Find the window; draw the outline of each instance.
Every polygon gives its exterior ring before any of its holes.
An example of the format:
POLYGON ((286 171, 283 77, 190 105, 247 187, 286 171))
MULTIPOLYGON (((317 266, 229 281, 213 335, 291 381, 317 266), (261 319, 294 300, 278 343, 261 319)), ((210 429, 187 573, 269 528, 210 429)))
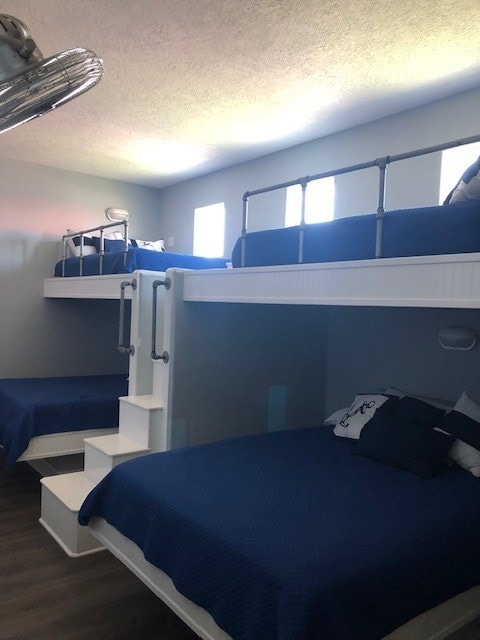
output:
MULTIPOLYGON (((335 182, 333 177, 329 177, 309 182, 307 185, 306 191, 305 214, 305 221, 308 223, 323 222, 333 220, 334 210, 335 182)), ((295 185, 287 188, 286 193, 285 227, 299 225, 301 221, 302 189, 300 185, 295 185)))
POLYGON ((480 141, 467 145, 452 148, 442 151, 440 184, 439 203, 442 204, 447 196, 454 187, 464 172, 480 155, 480 141))
POLYGON ((208 257, 223 257, 224 249, 225 206, 223 202, 203 207, 196 208, 194 214, 194 232, 193 251, 194 255, 208 257))

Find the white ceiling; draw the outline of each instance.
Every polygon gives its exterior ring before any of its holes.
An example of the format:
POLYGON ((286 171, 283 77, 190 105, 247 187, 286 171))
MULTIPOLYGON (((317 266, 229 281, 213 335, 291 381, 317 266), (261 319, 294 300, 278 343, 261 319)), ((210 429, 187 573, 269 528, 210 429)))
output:
POLYGON ((164 186, 410 108, 479 85, 480 59, 480 4, 479 0, 292 0, 2 0, 0 11, 24 20, 45 57, 77 45, 91 48, 104 60, 104 77, 97 87, 53 113, 4 134, 0 140, 0 155, 102 176, 157 186, 164 186))

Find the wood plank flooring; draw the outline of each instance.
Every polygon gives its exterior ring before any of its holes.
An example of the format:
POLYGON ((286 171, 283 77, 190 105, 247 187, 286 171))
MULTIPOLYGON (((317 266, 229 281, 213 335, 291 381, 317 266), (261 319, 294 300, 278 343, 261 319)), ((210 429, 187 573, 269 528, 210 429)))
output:
POLYGON ((40 490, 39 475, 23 462, 10 470, 4 470, 3 459, 0 454, 0 640, 198 640, 197 636, 190 630, 111 554, 104 552, 78 559, 69 559, 38 522, 40 510, 40 490))

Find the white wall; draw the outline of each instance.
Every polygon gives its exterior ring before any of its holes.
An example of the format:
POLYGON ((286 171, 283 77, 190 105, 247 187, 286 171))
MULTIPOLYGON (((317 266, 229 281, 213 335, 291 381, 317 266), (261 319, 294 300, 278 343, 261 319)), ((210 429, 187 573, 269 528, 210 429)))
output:
POLYGON ((104 208, 110 206, 124 207, 131 211, 131 233, 132 237, 151 238, 157 234, 156 224, 158 190, 81 174, 21 163, 9 164, 2 162, 0 169, 0 378, 107 373, 128 370, 127 359, 116 352, 118 302, 110 301, 68 301, 48 300, 43 298, 43 278, 52 276, 55 262, 59 259, 61 248, 59 239, 68 227, 81 229, 105 223, 104 208))
MULTIPOLYGON (((391 155, 472 135, 478 134, 478 106, 480 99, 479 88, 431 104, 280 152, 246 163, 164 189, 160 192, 159 205, 162 212, 161 223, 161 235, 174 237, 174 250, 191 253, 193 245, 193 208, 223 201, 227 205, 225 254, 229 255, 241 231, 242 195, 246 191, 348 165, 372 160, 380 156, 391 155)), ((440 165, 440 153, 430 156, 398 163, 388 168, 387 209, 438 204, 440 165)), ((378 170, 371 169, 368 175, 364 172, 352 176, 339 178, 336 190, 336 217, 376 211, 378 170)), ((284 194, 279 192, 270 196, 251 200, 251 229, 262 227, 259 209, 263 209, 270 222, 282 220, 284 194)))

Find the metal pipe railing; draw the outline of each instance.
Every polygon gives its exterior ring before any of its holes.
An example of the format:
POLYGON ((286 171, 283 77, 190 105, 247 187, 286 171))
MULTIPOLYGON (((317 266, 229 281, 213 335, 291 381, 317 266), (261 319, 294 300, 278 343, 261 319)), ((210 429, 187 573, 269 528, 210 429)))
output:
POLYGON ((125 289, 130 286, 135 291, 137 287, 137 283, 136 279, 132 279, 132 281, 122 281, 120 287, 119 323, 118 343, 117 348, 120 353, 128 353, 133 356, 136 350, 132 344, 125 345, 124 331, 125 319, 125 289))
POLYGON ((167 277, 163 280, 155 280, 152 284, 153 291, 152 304, 152 324, 151 347, 151 358, 154 360, 162 360, 167 364, 169 360, 169 354, 166 350, 161 354, 157 354, 156 349, 156 334, 157 312, 157 291, 159 286, 164 286, 167 291, 171 286, 171 281, 169 277, 167 277))
POLYGON ((80 237, 79 254, 79 275, 83 276, 83 260, 85 256, 84 251, 84 239, 85 235, 96 231, 100 231, 99 242, 99 275, 103 275, 103 263, 105 251, 104 246, 104 230, 119 226, 123 226, 123 232, 124 250, 123 263, 125 267, 127 257, 129 236, 128 233, 128 221, 119 221, 79 231, 67 233, 62 236, 62 259, 61 257, 62 266, 61 275, 65 278, 65 264, 67 257, 67 238, 80 237))
POLYGON ((243 194, 243 206, 241 248, 241 266, 245 266, 246 260, 246 246, 248 230, 248 206, 250 197, 298 185, 302 186, 302 221, 299 227, 299 263, 303 262, 303 253, 305 230, 306 225, 304 220, 305 206, 305 191, 309 182, 376 167, 380 170, 379 183, 375 253, 377 258, 382 256, 383 226, 385 211, 386 168, 389 164, 399 161, 433 153, 455 147, 469 144, 480 141, 480 134, 477 135, 419 149, 409 152, 383 157, 367 162, 351 165, 280 183, 271 186, 248 191, 243 194))

